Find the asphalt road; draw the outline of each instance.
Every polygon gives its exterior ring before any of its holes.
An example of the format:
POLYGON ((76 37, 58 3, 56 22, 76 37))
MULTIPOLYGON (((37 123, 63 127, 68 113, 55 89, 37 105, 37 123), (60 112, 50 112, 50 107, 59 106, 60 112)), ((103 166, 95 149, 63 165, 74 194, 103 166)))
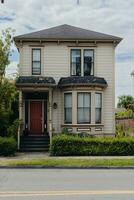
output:
POLYGON ((134 200, 134 170, 81 170, 69 169, 71 170, 63 169, 4 169, 0 169, 0 200, 8 200, 6 199, 15 200, 60 200, 111 200, 115 199, 122 200, 134 200))

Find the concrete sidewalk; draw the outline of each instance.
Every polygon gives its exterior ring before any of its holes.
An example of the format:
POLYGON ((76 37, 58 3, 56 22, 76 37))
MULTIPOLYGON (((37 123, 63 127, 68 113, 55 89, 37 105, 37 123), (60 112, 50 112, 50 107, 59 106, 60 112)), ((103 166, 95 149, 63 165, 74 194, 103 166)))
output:
POLYGON ((10 157, 5 157, 1 156, 0 158, 0 162, 6 160, 4 161, 9 160, 26 160, 41 159, 52 159, 52 158, 56 160, 57 159, 66 159, 70 158, 75 159, 130 159, 134 158, 134 156, 65 156, 67 157, 63 156, 59 157, 60 156, 54 157, 49 155, 49 153, 38 152, 34 153, 36 152, 32 153, 34 152, 27 152, 23 153, 17 153, 16 156, 10 157))

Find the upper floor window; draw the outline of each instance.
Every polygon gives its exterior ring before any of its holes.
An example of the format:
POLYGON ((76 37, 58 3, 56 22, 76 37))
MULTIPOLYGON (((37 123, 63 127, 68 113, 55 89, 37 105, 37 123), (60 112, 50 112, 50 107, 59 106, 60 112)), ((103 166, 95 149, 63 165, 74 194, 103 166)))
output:
POLYGON ((93 50, 88 49, 84 49, 84 76, 94 75, 93 74, 93 69, 94 59, 94 55, 92 54, 94 54, 93 50))
POLYGON ((40 75, 41 73, 41 49, 32 49, 32 75, 40 75))
POLYGON ((95 122, 97 123, 101 123, 101 117, 102 113, 101 115, 102 111, 102 94, 100 93, 96 93, 95 96, 95 106, 96 104, 95 109, 95 122))
POLYGON ((77 119, 78 123, 91 123, 91 94, 89 93, 78 93, 77 100, 77 119))
POLYGON ((72 123, 72 93, 65 93, 64 96, 64 122, 67 123, 72 123))
POLYGON ((89 76, 94 74, 94 50, 92 49, 71 49, 71 75, 74 76, 81 76, 81 75, 85 76, 89 76))
POLYGON ((82 75, 81 74, 81 50, 79 49, 72 49, 71 52, 71 75, 78 76, 82 75))

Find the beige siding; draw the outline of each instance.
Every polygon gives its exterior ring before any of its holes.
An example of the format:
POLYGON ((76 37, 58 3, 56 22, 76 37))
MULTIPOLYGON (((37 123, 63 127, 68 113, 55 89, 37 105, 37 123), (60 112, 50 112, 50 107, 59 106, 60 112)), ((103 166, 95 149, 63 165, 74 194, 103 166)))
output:
POLYGON ((45 46, 44 51, 44 58, 43 56, 44 64, 44 68, 43 75, 46 76, 50 76, 54 77, 57 82, 60 78, 60 77, 64 77, 69 76, 69 58, 68 53, 69 55, 68 47, 66 46, 62 46, 58 45, 54 46, 47 45, 49 46, 45 46))
POLYGON ((24 45, 21 49, 20 55, 22 58, 21 57, 20 70, 20 75, 22 76, 26 76, 31 75, 31 54, 30 47, 28 45, 24 45))
POLYGON ((96 63, 97 61, 96 68, 96 75, 100 77, 104 77, 108 84, 108 87, 105 89, 103 98, 104 100, 103 104, 104 108, 103 120, 104 124, 104 133, 115 133, 115 118, 114 114, 115 106, 115 80, 114 75, 115 77, 114 70, 114 47, 112 44, 106 45, 102 44, 97 46, 97 54, 96 63))

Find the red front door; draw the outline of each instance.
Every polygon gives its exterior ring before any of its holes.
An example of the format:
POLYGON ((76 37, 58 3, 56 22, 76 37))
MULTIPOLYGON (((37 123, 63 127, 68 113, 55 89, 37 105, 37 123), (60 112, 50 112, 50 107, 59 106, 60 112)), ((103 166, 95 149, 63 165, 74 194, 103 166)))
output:
POLYGON ((42 101, 30 101, 30 133, 31 135, 42 134, 42 101))

